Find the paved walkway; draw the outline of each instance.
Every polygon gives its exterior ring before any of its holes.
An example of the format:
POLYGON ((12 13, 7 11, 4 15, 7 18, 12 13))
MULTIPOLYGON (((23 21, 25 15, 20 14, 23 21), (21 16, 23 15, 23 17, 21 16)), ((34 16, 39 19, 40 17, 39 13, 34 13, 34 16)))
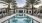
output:
POLYGON ((17 14, 13 14, 13 15, 5 17, 1 19, 0 18, 0 23, 1 23, 6 20, 14 16, 15 15, 17 14))
MULTIPOLYGON (((13 15, 5 17, 5 18, 0 19, 0 23, 1 23, 6 20, 16 15, 17 14, 13 14, 13 15)), ((36 17, 28 14, 25 14, 32 18, 40 22, 41 23, 42 23, 42 19, 36 17)))
POLYGON ((27 14, 25 14, 32 18, 40 22, 41 23, 42 23, 42 19, 38 18, 38 17, 27 14))

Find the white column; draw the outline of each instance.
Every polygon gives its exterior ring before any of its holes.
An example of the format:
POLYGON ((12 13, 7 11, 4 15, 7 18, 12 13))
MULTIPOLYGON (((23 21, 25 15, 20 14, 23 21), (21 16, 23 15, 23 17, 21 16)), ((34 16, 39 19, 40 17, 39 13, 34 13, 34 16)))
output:
POLYGON ((32 15, 32 10, 31 13, 32 15))
POLYGON ((24 14, 24 10, 23 8, 23 12, 24 14))
MULTIPOLYGON (((24 9, 23 8, 23 13, 24 13, 24 9)), ((24 14, 23 15, 24 18, 24 14)))
POLYGON ((19 14, 19 9, 18 12, 19 14))
POLYGON ((16 14, 16 9, 15 12, 16 14))
POLYGON ((26 9, 25 12, 26 14, 26 9))

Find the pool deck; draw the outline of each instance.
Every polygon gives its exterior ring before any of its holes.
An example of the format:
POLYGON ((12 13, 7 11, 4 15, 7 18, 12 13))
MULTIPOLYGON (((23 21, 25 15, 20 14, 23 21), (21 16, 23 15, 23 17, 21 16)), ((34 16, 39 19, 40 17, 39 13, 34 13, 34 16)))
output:
POLYGON ((5 17, 1 19, 0 18, 0 23, 1 23, 6 20, 14 16, 15 15, 17 14, 13 14, 13 15, 5 17))
POLYGON ((27 15, 33 19, 39 21, 41 23, 42 23, 42 19, 38 18, 38 17, 27 14, 25 15, 27 15))
MULTIPOLYGON (((16 15, 17 14, 13 14, 13 15, 5 17, 1 19, 0 18, 0 23, 1 23, 6 20, 16 15)), ((28 14, 25 14, 32 18, 40 22, 41 23, 42 23, 42 19, 39 18, 28 14)))

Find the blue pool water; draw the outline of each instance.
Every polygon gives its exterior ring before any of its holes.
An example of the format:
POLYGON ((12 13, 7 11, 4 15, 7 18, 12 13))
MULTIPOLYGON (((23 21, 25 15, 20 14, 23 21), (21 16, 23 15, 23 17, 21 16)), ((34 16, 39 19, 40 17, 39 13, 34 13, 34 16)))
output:
POLYGON ((5 23, 33 23, 33 20, 29 17, 24 14, 17 14, 10 19, 4 22, 5 23))

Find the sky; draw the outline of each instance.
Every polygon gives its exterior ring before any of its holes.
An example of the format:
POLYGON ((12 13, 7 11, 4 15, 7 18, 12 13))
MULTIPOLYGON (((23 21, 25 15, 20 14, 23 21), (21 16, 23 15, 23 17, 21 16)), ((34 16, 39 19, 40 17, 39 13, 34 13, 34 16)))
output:
POLYGON ((19 7, 23 7, 25 4, 26 0, 16 0, 18 8, 19 7))
MULTIPOLYGON (((25 4, 26 0, 16 0, 16 2, 18 7, 23 7, 26 3, 25 4)), ((3 8, 8 6, 4 4, 0 4, 0 8, 3 8)), ((36 7, 38 8, 41 4, 42 5, 42 0, 41 1, 41 3, 38 5, 33 6, 36 7)))

